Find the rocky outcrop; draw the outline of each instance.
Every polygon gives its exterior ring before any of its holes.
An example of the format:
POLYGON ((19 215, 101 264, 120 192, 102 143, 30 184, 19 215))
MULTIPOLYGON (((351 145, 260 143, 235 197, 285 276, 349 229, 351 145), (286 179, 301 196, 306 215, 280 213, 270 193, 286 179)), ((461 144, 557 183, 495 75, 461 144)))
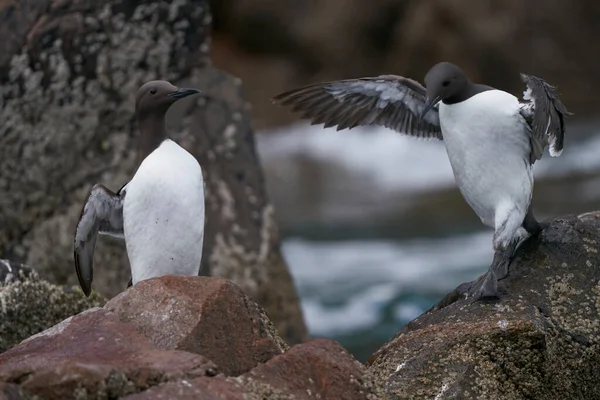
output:
MULTIPOLYGON (((72 255, 72 237, 84 198, 94 183, 100 182, 115 190, 130 179, 137 165, 136 140, 138 134, 133 112, 135 91, 143 82, 158 78, 201 89, 206 96, 179 103, 170 112, 166 121, 172 137, 197 157, 203 167, 206 184, 207 218, 201 274, 219 276, 230 279, 263 305, 283 336, 292 344, 306 338, 306 331, 295 288, 279 249, 279 235, 273 217, 274 210, 265 193, 262 171, 256 158, 248 104, 245 100, 240 80, 210 67, 209 54, 211 16, 204 1, 109 0, 91 1, 10 0, 0 2, 0 51, 0 219, 0 257, 34 266, 41 277, 60 284, 76 284, 72 255)), ((110 297, 124 290, 129 279, 128 262, 122 241, 103 237, 99 240, 95 256, 96 270, 93 288, 110 297)))
POLYGON ((212 0, 215 23, 213 59, 216 65, 232 72, 244 79, 258 125, 262 127, 290 121, 294 117, 270 104, 269 97, 296 86, 327 80, 393 73, 421 80, 432 65, 443 60, 457 62, 475 80, 519 94, 524 90, 518 72, 538 75, 557 86, 566 105, 578 115, 597 112, 594 95, 600 88, 600 79, 596 72, 596 55, 600 50, 594 23, 600 16, 600 4, 592 0, 579 1, 576 5, 559 0, 501 0, 493 2, 474 2, 467 0, 399 1, 390 0, 362 1, 335 0, 323 1, 293 0, 212 0))
POLYGON ((260 306, 245 296, 241 289, 229 281, 223 279, 201 277, 193 279, 176 276, 166 276, 159 279, 153 279, 140 282, 125 292, 112 299, 105 305, 105 309, 115 312, 119 316, 120 320, 131 324, 159 349, 182 350, 203 355, 219 365, 219 370, 229 376, 236 376, 248 371, 261 362, 265 362, 286 350, 288 346, 278 336, 272 324, 260 306))
POLYGON ((236 379, 222 377, 210 378, 201 378, 164 384, 139 394, 130 396, 126 400, 191 399, 240 400, 244 399, 253 400, 265 399, 282 400, 336 399, 353 400, 364 400, 372 392, 363 381, 364 366, 356 361, 338 344, 330 340, 316 339, 306 343, 295 346, 285 353, 258 367, 236 379))
POLYGON ((49 329, 26 340, 14 348, 0 355, 0 381, 16 384, 28 395, 37 395, 44 399, 93 398, 115 398, 147 388, 163 381, 216 374, 216 366, 203 356, 187 352, 158 349, 132 326, 121 322, 116 314, 104 309, 94 308, 72 317, 49 329))
POLYGON ((241 377, 241 381, 248 387, 267 385, 276 389, 287 395, 292 399, 335 399, 356 400, 365 399, 369 391, 362 378, 364 371, 364 366, 356 361, 344 348, 334 341, 323 339, 316 339, 295 346, 285 353, 274 358, 267 363, 259 366, 241 377))
MULTIPOLYGON (((425 313, 403 328, 370 359, 368 368, 358 362, 335 341, 316 339, 287 348, 261 308, 232 283, 219 278, 167 276, 140 282, 110 301, 102 308, 94 308, 69 318, 47 330, 31 337, 0 355, 0 395, 10 398, 79 399, 104 399, 120 397, 142 400, 181 398, 186 399, 246 400, 279 399, 291 400, 326 399, 370 400, 391 399, 498 398, 511 400, 532 399, 575 399, 600 397, 600 323, 600 212, 556 218, 544 223, 544 231, 526 242, 518 251, 507 278, 502 281, 507 292, 500 300, 490 302, 479 301, 459 295, 470 283, 464 284, 425 313)), ((7 286, 29 283, 31 278, 7 286)))
POLYGON ((65 319, 90 308, 104 305, 105 300, 95 292, 87 299, 80 290, 73 290, 68 287, 60 287, 43 280, 29 269, 9 262, 0 261, 0 266, 11 266, 11 272, 21 271, 18 280, 14 274, 7 284, 0 283, 0 353, 8 349, 23 340, 46 329, 55 325, 65 319))
POLYGON ((148 399, 192 398, 213 399, 280 399, 299 400, 319 398, 324 399, 365 399, 371 386, 363 382, 364 367, 338 344, 321 338, 289 348, 279 337, 264 311, 233 284, 220 278, 166 276, 140 282, 110 301, 102 308, 96 307, 71 317, 52 327, 25 340, 0 356, 0 393, 10 398, 75 399, 109 399, 113 398, 148 399))
POLYGON ((561 217, 547 222, 542 233, 528 241, 518 252, 505 283, 508 294, 496 302, 487 303, 459 297, 457 289, 429 311, 411 322, 372 357, 368 375, 388 398, 416 399, 425 398, 561 399, 600 398, 600 392, 600 305, 600 212, 561 217))
POLYGON ((199 399, 206 400, 237 400, 248 399, 246 400, 262 399, 262 397, 254 397, 245 392, 244 386, 236 380, 222 376, 218 376, 213 378, 198 378, 191 380, 182 380, 177 382, 167 383, 137 394, 125 397, 124 400, 167 400, 171 399, 190 400, 195 400, 199 399))

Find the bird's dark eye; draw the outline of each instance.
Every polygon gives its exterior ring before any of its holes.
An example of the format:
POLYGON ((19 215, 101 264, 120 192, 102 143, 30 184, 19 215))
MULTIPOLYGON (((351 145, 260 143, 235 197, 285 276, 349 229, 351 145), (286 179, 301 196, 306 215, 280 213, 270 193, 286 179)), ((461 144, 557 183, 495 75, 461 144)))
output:
POLYGON ((149 93, 153 95, 156 94, 157 90, 156 88, 152 88, 152 90, 151 88, 149 92, 151 92, 149 93))
POLYGON ((444 87, 448 87, 450 85, 450 81, 448 80, 444 81, 443 80, 442 86, 444 87))

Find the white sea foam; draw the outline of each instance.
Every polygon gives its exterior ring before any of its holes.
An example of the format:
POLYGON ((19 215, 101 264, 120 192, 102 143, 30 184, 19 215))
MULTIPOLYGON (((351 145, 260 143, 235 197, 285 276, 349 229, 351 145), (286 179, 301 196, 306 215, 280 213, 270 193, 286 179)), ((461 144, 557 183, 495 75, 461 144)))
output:
MULTIPOLYGON (((360 176, 367 175, 384 190, 397 190, 420 191, 454 184, 454 179, 443 143, 432 140, 419 140, 401 135, 383 127, 360 127, 350 130, 337 131, 333 128, 324 129, 321 125, 311 126, 304 121, 258 136, 257 149, 262 159, 266 161, 298 155, 337 164, 355 172, 360 176)), ((600 169, 600 135, 593 135, 579 142, 565 144, 565 150, 561 157, 553 158, 546 154, 534 167, 535 177, 560 176, 574 172, 588 172, 600 169)))
POLYGON ((303 155, 343 166, 361 175, 366 174, 383 188, 404 188, 414 190, 420 190, 453 183, 453 177, 443 144, 436 141, 407 138, 387 129, 378 127, 359 127, 351 130, 337 131, 333 128, 324 129, 320 126, 312 126, 300 123, 261 136, 256 145, 262 159, 271 160, 280 157, 286 158, 292 155, 303 155))
MULTIPOLYGON (((303 299, 303 308, 311 334, 328 335, 370 327, 378 321, 380 309, 394 298, 406 292, 438 293, 442 294, 451 290, 464 281, 474 279, 491 260, 492 256, 490 231, 448 238, 430 239, 418 239, 400 242, 388 241, 366 241, 316 242, 299 239, 288 239, 284 241, 283 250, 303 299)), ((396 305, 395 315, 400 320, 412 319, 426 310, 413 303, 396 305)))

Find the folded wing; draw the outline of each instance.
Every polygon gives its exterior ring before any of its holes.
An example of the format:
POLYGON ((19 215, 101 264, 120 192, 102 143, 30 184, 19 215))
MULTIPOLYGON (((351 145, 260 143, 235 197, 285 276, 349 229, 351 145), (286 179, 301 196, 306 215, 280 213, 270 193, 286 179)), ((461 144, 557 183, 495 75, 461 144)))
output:
POLYGON ((357 126, 378 125, 392 129, 402 134, 420 138, 432 138, 442 140, 438 110, 436 106, 420 119, 421 114, 425 107, 426 89, 416 81, 395 75, 384 75, 382 76, 327 82, 312 85, 282 93, 272 99, 274 103, 286 106, 292 106, 292 110, 302 112, 302 118, 309 119, 312 124, 322 124, 326 127, 338 126, 336 130, 351 129, 357 126))
POLYGON ((98 233, 123 238, 123 202, 126 191, 124 187, 116 194, 102 185, 97 184, 92 188, 84 205, 77 226, 74 241, 74 253, 75 265, 78 278, 81 287, 86 296, 90 295, 93 276, 93 256, 98 233))
POLYGON ((521 113, 525 118, 531 130, 532 152, 530 162, 532 163, 540 159, 546 146, 549 146, 550 155, 557 158, 562 153, 564 138, 564 120, 566 116, 572 115, 558 98, 555 88, 541 79, 531 75, 521 74, 521 78, 528 88, 524 92, 523 101, 521 101, 521 113))

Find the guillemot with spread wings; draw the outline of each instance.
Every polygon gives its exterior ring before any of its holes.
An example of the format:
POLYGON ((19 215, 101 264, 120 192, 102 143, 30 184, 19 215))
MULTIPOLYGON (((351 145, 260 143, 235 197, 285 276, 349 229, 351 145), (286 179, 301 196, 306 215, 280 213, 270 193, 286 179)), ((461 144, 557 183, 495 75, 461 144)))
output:
POLYGON ((493 245, 495 252, 493 261, 485 276, 471 293, 478 298, 496 298, 500 296, 498 281, 507 276, 515 251, 524 240, 540 231, 540 225, 534 216, 531 204, 533 187, 532 166, 548 146, 550 155, 556 157, 562 153, 565 129, 564 120, 570 113, 558 98, 554 87, 532 75, 520 74, 527 87, 522 100, 509 93, 486 85, 473 83, 459 67, 449 62, 441 62, 432 67, 425 77, 425 87, 412 79, 391 75, 334 81, 310 85, 283 93, 273 98, 275 104, 290 106, 313 124, 322 124, 326 127, 336 126, 338 130, 367 125, 380 125, 412 137, 436 139, 444 142, 457 185, 463 197, 485 225, 494 228, 493 245))

